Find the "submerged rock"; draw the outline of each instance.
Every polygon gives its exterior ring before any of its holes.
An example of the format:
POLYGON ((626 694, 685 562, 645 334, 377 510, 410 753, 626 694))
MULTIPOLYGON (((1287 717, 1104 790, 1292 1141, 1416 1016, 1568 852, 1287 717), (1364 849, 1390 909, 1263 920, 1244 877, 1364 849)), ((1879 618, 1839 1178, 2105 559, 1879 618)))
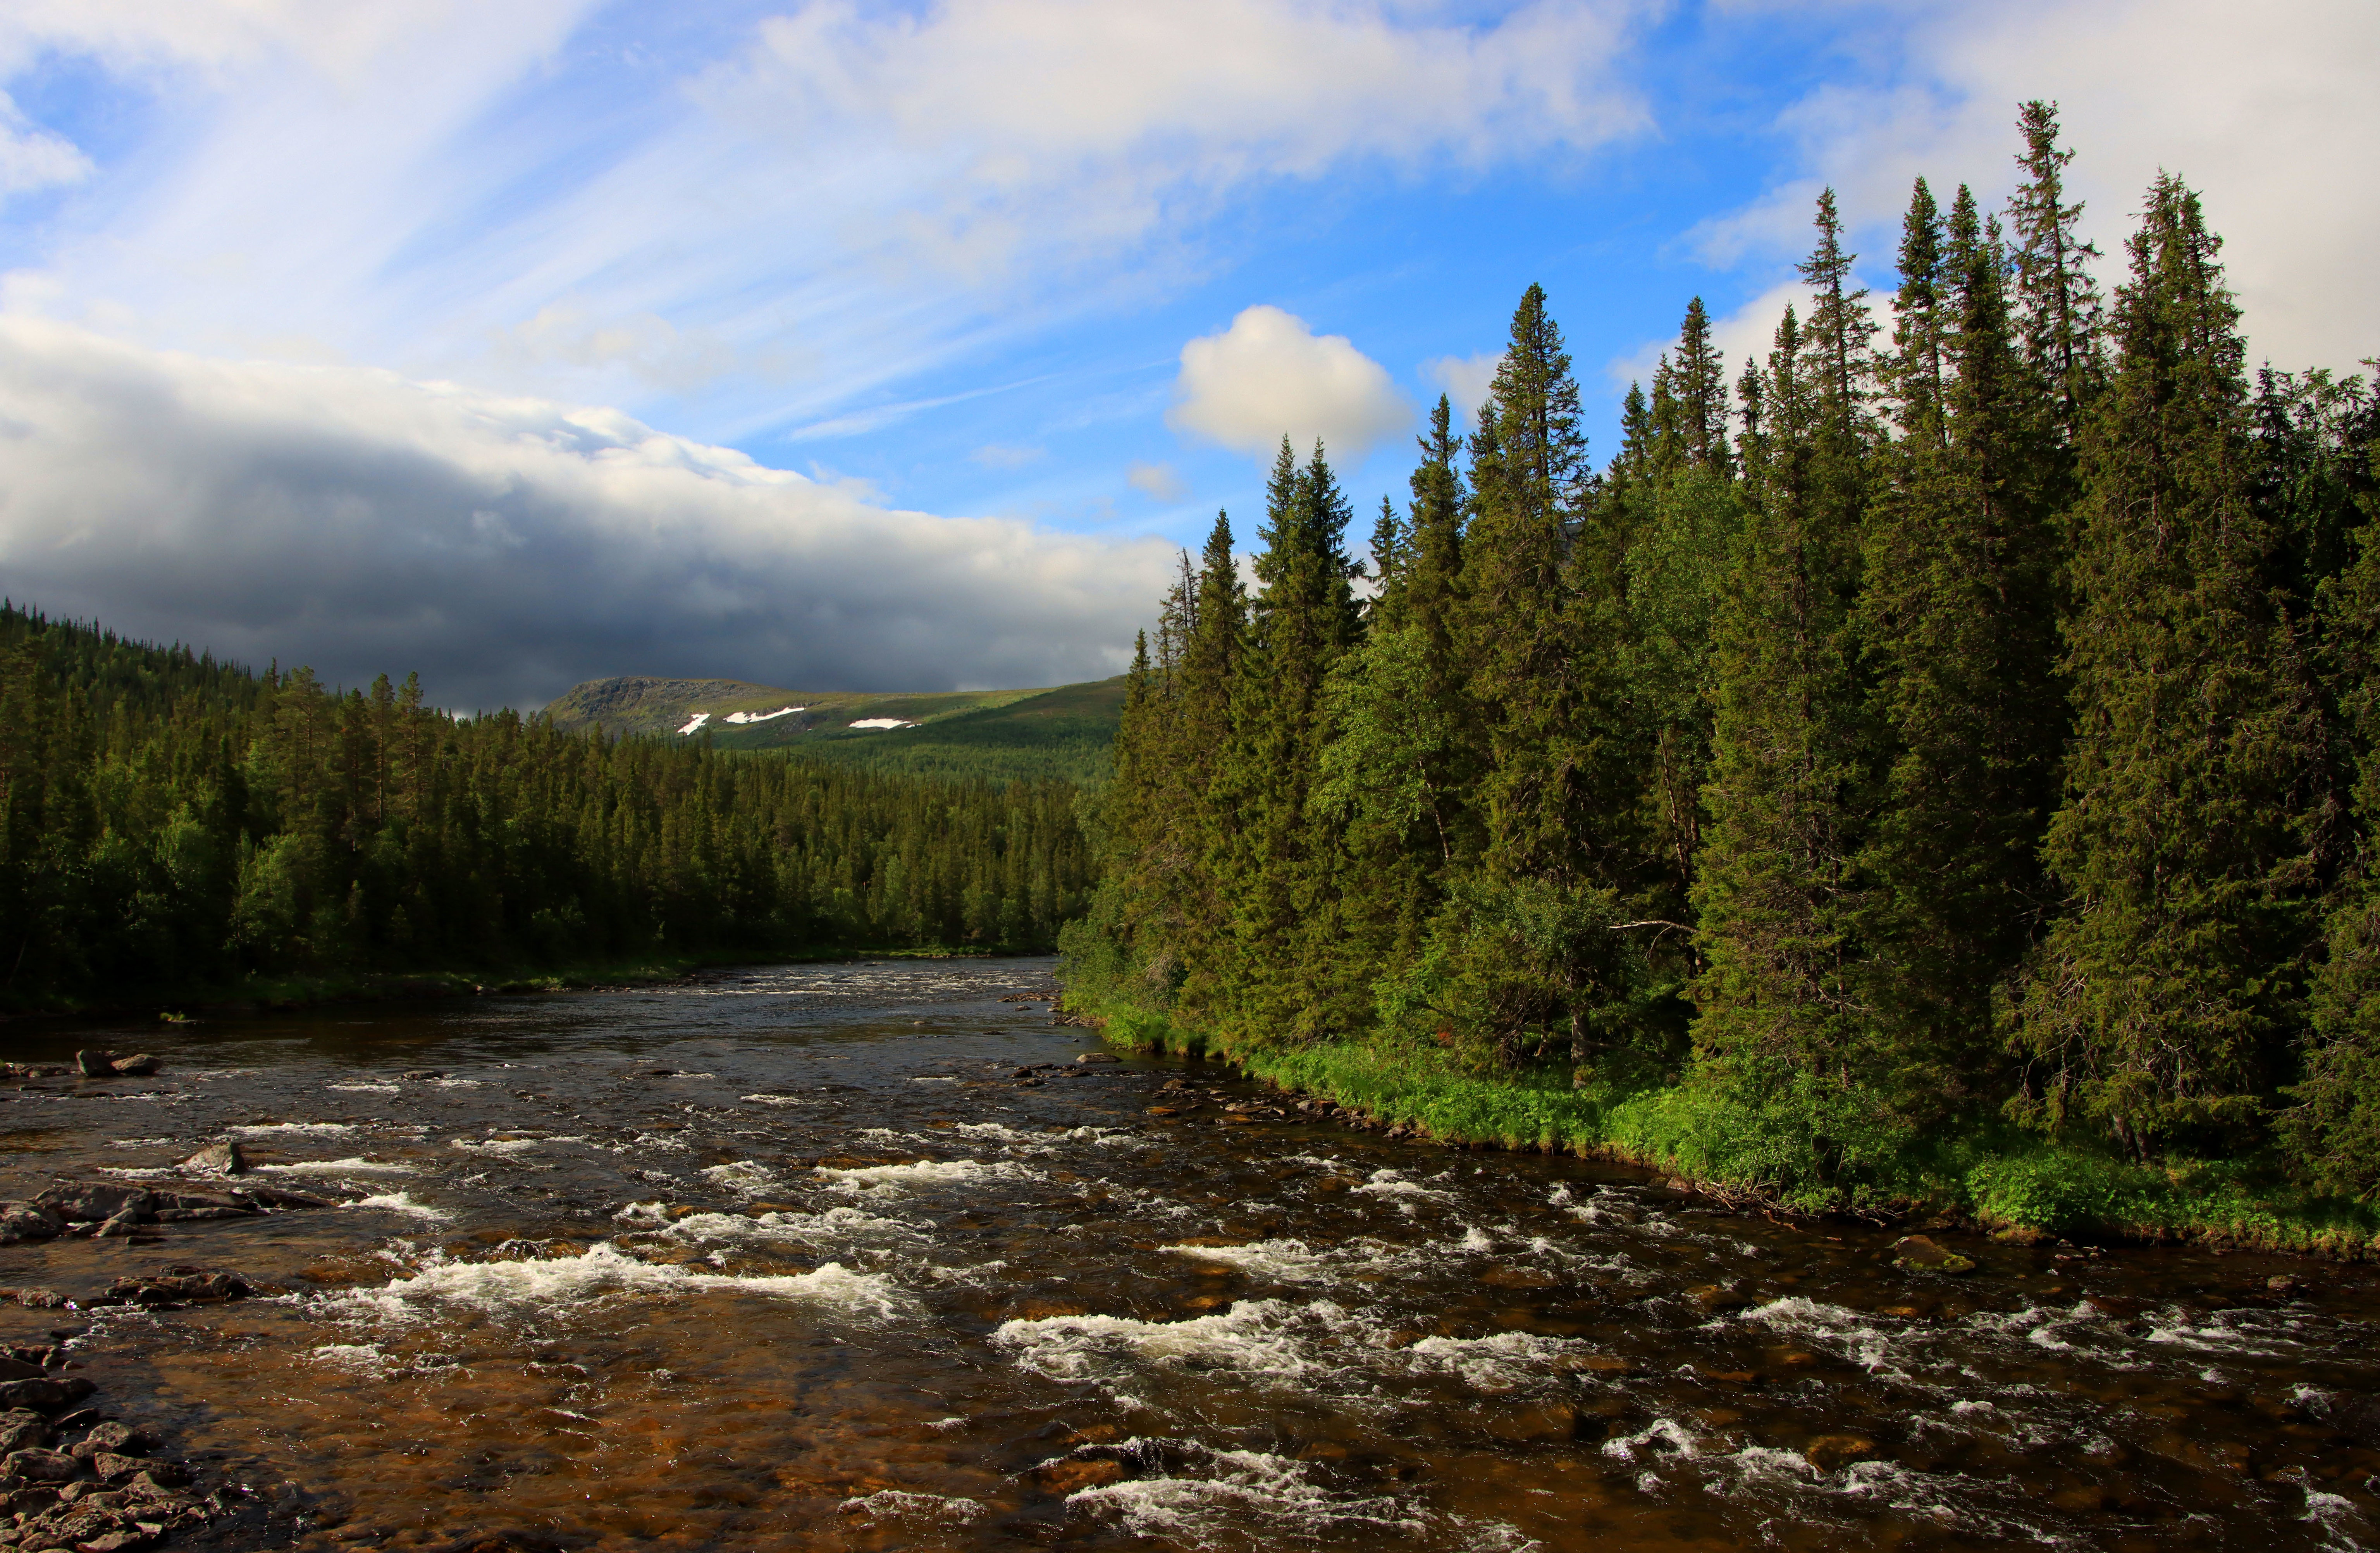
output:
POLYGON ((1803 1449, 1804 1459, 1818 1472, 1830 1474, 1853 1462, 1873 1458, 1876 1452, 1874 1442, 1864 1438, 1851 1435, 1827 1435, 1814 1439, 1803 1449))
POLYGON ((0 1299, 10 1300, 23 1308, 35 1309, 50 1309, 62 1308, 69 1303, 67 1297, 60 1291, 38 1287, 18 1287, 15 1288, 0 1288, 0 1299))
POLYGON ((48 1412, 69 1406, 92 1394, 96 1388, 90 1380, 79 1376, 47 1377, 0 1383, 0 1409, 28 1409, 48 1412))
POLYGON ((1120 1062, 1119 1058, 1111 1054, 1103 1052, 1089 1052, 1079 1055, 1075 1060, 1079 1063, 1093 1064, 1114 1063, 1120 1062))
POLYGON ((1976 1264, 1970 1258, 1950 1251, 1925 1236, 1906 1236, 1893 1244, 1893 1265, 1905 1270, 1918 1270, 1956 1275, 1972 1271, 1976 1264))
POLYGON ((127 1076, 147 1076, 158 1073, 163 1065, 163 1060, 154 1054, 139 1053, 128 1057, 116 1059, 111 1064, 113 1074, 127 1076))

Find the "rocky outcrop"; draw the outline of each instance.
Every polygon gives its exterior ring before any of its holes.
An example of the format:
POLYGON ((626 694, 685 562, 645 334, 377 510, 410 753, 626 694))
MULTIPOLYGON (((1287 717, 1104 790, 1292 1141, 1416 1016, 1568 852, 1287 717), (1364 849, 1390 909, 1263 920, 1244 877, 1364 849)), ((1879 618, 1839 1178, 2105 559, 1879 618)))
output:
POLYGON ((25 1202, 0 1202, 0 1246, 54 1238, 65 1230, 65 1219, 52 1208, 25 1202))

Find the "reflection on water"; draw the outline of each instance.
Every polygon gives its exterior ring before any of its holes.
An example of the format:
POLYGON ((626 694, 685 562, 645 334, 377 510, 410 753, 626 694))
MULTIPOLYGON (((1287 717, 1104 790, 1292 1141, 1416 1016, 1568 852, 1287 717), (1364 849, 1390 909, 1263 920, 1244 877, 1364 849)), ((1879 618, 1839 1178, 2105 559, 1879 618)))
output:
MULTIPOLYGON (((84 1043, 164 1053, 157 1077, 5 1089, 5 1196, 66 1179, 143 1179, 213 1139, 237 1138, 261 1176, 339 1199, 339 1208, 166 1228, 152 1242, 69 1241, 0 1249, 0 1280, 91 1293, 120 1274, 185 1263, 232 1268, 288 1292, 223 1306, 77 1315, 77 1354, 119 1408, 167 1426, 179 1450, 262 1491, 274 1518, 217 1530, 217 1546, 731 1549, 976 1547, 1431 1548, 2367 1547, 2374 1542, 2380 1418, 2366 1269, 2165 1250, 1958 1246, 1982 1265, 1962 1280, 1893 1269, 1887 1230, 1735 1217, 1617 1167, 1392 1142, 1322 1122, 1229 1113, 1250 1087, 1196 1063, 1075 1063, 1087 1043, 1015 993, 1048 990, 1047 961, 769 968, 669 989, 232 1020, 169 1033, 10 1029, 11 1058, 52 1060, 84 1043)), ((38 1341, 68 1313, 7 1308, 0 1341, 38 1341)))

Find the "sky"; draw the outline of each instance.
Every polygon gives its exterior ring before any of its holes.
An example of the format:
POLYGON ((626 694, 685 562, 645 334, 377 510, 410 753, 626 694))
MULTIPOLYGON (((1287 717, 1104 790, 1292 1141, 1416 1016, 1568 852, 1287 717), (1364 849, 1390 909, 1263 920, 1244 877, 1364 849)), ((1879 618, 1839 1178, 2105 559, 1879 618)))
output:
POLYGON ((1867 285, 1888 294, 1897 221, 1915 176, 1999 205, 2013 185, 2017 103, 2056 100, 2108 285, 2143 189, 2165 168, 2203 192, 2258 360, 2348 371, 2380 348, 2380 9, 2366 0, 1994 0, 1990 4, 1614 0, 1132 0, 601 4, 594 0, 12 0, 0 9, 0 591, 49 611, 252 663, 310 663, 334 683, 416 670, 441 705, 540 705, 580 680, 620 673, 736 678, 807 690, 1026 686, 1120 672, 1172 564, 1225 508, 1248 546, 1279 438, 1324 442, 1360 514, 1405 495, 1415 432, 1439 394, 1476 403, 1521 291, 1541 283, 1572 351, 1597 460, 1613 452, 1618 401, 1703 297, 1734 360, 1763 347, 1792 287, 1817 189, 1838 189, 1867 285))

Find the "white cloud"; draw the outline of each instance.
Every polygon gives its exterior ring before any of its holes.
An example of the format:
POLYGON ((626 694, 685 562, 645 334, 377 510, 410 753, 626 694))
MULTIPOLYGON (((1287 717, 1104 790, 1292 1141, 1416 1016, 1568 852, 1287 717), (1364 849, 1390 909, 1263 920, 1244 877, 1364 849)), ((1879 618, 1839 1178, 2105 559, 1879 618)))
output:
POLYGON ((147 637, 185 640, 247 661, 310 662, 336 681, 420 668, 434 695, 453 705, 538 704, 580 679, 619 673, 728 675, 807 688, 934 688, 964 663, 970 682, 1033 686, 1112 673, 1164 577, 1169 548, 1053 535, 1020 522, 888 510, 732 451, 659 433, 619 412, 418 384, 381 371, 212 361, 126 346, 61 324, 0 319, 0 576, 12 597, 147 637))
MULTIPOLYGON (((2365 0, 2275 0, 2246 9, 2226 0, 2019 0, 1925 12, 1894 53, 1915 63, 1907 79, 1869 87, 1832 83, 1807 95, 1781 121, 1809 175, 1837 186, 1848 217, 1866 227, 1877 269, 1889 268, 1891 233, 1915 176, 1925 175, 1944 202, 1961 180, 1993 203, 2015 183, 2016 104, 2034 96, 2061 103, 2066 142, 2076 150, 2069 193, 2089 200, 2085 225, 2106 253, 2100 278, 2107 286, 2122 277, 2122 246, 2151 178, 2169 168, 2200 191, 2243 306, 2252 351, 2286 366, 2320 363, 2348 370, 2380 339, 2380 289, 2369 285, 2371 255, 2380 249, 2380 202, 2362 196, 2380 176, 2380 12, 2365 0)), ((1718 261, 1730 250, 1781 258, 1806 249, 1808 203, 1799 184, 1729 220, 1706 224, 1694 239, 1718 261)))
POLYGON ((1194 339, 1183 347, 1174 404, 1166 419, 1176 430, 1260 458, 1270 458, 1285 433, 1302 456, 1319 438, 1338 463, 1352 466, 1378 443, 1410 426, 1415 411, 1379 364, 1359 352, 1344 335, 1314 335, 1305 322, 1274 306, 1259 305, 1244 309, 1221 333, 1194 339))
POLYGON ((0 197, 79 180, 93 171, 92 164, 80 150, 63 138, 29 123, 9 95, 0 91, 0 197))
POLYGON ((1477 408, 1487 397, 1504 355, 1501 351, 1481 352, 1466 358, 1451 357, 1437 358, 1424 363, 1424 372, 1446 393, 1460 422, 1475 427, 1477 408))
POLYGON ((1126 479, 1129 484, 1160 503, 1174 503, 1188 493, 1188 487, 1170 464, 1135 461, 1127 467, 1126 479))

